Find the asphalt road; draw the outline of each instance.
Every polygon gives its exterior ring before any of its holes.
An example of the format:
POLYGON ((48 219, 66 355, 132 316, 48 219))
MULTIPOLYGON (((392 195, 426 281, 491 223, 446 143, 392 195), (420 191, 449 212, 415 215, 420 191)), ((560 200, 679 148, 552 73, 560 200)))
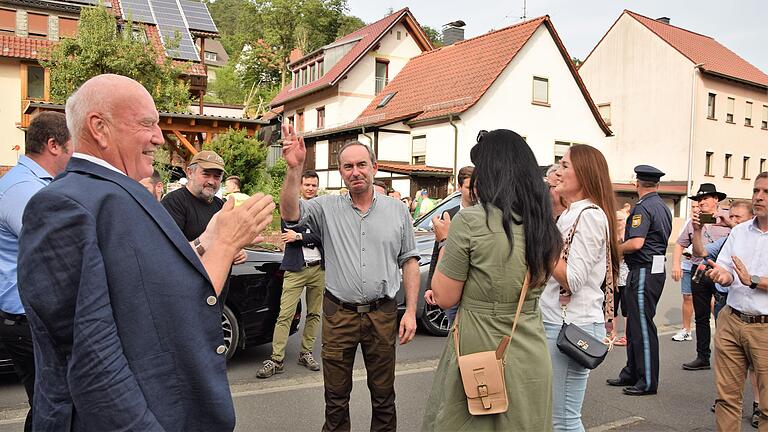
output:
MULTIPOLYGON (((615 377, 625 361, 624 348, 617 347, 599 368, 592 372, 583 409, 584 426, 591 432, 614 430, 631 431, 714 431, 713 415, 709 410, 715 396, 712 371, 683 371, 679 365, 695 357, 695 342, 672 342, 671 337, 680 322, 680 300, 679 285, 668 279, 658 309, 656 321, 660 329, 661 374, 659 392, 656 396, 632 397, 622 395, 620 388, 605 386, 605 379, 615 377)), ((323 423, 322 373, 309 371, 296 363, 299 347, 299 335, 294 335, 288 341, 285 373, 266 380, 255 379, 255 374, 262 361, 270 356, 271 346, 267 344, 238 353, 230 363, 228 373, 237 415, 237 431, 318 431, 323 423)), ((445 339, 419 333, 412 343, 399 347, 396 385, 399 429, 405 431, 419 430, 435 367, 445 344, 445 339)), ((0 432, 22 431, 26 400, 23 389, 13 376, 1 376, 0 381, 0 432)), ((358 354, 351 404, 352 430, 367 430, 370 420, 370 406, 362 357, 358 354)), ((751 412, 751 389, 745 390, 745 417, 743 431, 753 430, 746 419, 751 412)), ((319 342, 315 354, 319 360, 319 342)))

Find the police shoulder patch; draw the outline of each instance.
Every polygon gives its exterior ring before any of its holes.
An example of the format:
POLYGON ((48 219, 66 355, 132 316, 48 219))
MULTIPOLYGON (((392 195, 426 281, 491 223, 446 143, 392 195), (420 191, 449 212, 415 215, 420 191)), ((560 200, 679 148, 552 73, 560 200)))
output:
POLYGON ((631 226, 634 228, 636 228, 640 226, 642 222, 642 215, 633 215, 632 220, 631 226))

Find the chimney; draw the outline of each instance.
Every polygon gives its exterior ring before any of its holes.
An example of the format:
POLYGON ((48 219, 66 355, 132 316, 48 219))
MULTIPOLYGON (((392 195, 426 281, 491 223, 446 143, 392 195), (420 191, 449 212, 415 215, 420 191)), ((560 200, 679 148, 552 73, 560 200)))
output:
POLYGON ((464 32, 465 22, 461 20, 459 20, 443 25, 442 37, 442 41, 444 45, 450 45, 456 42, 464 40, 464 32))
POLYGON ((655 19, 657 20, 655 21, 661 22, 666 24, 670 24, 670 18, 668 17, 660 17, 655 19))
POLYGON ((295 48, 290 52, 289 57, 289 63, 292 63, 300 59, 304 56, 304 54, 302 50, 298 48, 295 48))

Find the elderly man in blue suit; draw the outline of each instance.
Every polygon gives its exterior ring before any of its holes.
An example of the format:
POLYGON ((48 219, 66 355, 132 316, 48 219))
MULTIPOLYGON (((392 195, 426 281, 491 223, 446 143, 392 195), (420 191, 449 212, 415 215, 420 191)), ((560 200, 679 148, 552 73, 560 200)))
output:
POLYGON ((189 243, 170 216, 138 181, 151 175, 155 150, 164 142, 152 96, 137 82, 119 75, 101 75, 88 80, 66 102, 66 116, 75 150, 66 171, 30 200, 24 215, 18 268, 20 293, 33 334, 38 379, 35 389, 34 431, 232 431, 235 422, 233 405, 228 386, 218 298, 233 259, 243 246, 253 242, 270 221, 274 205, 271 197, 257 194, 237 208, 230 199, 199 238, 189 243))

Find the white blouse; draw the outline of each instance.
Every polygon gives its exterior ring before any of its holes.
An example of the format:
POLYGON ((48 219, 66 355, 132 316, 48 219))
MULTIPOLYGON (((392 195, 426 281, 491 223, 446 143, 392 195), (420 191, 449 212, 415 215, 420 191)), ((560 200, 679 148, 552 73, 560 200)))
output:
MULTIPOLYGON (((566 322, 581 325, 604 322, 603 304, 604 294, 601 288, 606 276, 606 241, 608 233, 608 219, 603 211, 599 208, 585 210, 582 214, 571 244, 567 264, 567 278, 572 294, 567 310, 566 322)), ((541 296, 540 305, 544 322, 553 323, 562 323, 562 315, 559 297, 559 284, 552 276, 547 283, 541 296)), ((590 200, 586 199, 574 203, 560 216, 557 225, 565 241, 576 219, 585 207, 593 204, 590 200)))

